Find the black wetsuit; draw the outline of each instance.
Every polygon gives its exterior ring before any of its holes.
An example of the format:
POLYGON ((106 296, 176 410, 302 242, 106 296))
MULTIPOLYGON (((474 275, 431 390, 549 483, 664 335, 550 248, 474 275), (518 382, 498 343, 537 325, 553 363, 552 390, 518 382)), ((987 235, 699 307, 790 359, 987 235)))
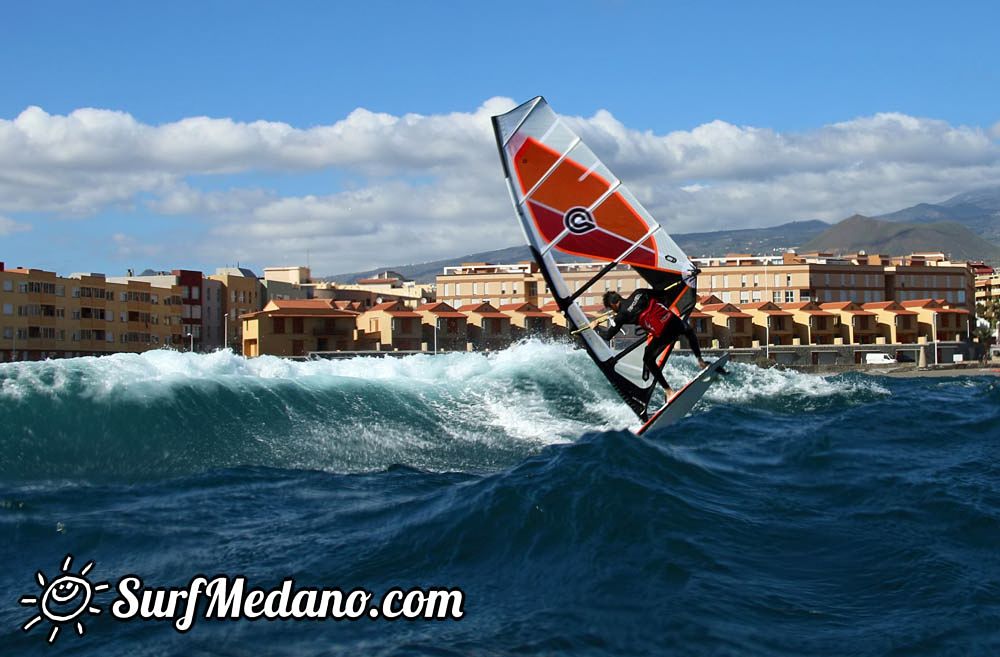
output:
MULTIPOLYGON (((683 334, 696 358, 702 358, 696 334, 682 318, 671 312, 669 318, 658 333, 654 333, 644 350, 643 361, 646 368, 658 383, 666 389, 670 388, 663 375, 661 368, 657 362, 657 357, 667 346, 672 344, 683 334)), ((627 324, 640 325, 640 316, 649 308, 651 303, 658 302, 664 306, 668 303, 665 292, 641 287, 621 301, 617 312, 605 337, 609 342, 627 324)))

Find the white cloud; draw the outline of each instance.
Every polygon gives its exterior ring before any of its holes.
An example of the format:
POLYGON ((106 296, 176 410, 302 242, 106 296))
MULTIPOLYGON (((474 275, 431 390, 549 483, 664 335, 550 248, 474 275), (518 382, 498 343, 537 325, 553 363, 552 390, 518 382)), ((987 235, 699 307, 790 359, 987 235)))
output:
MULTIPOLYGON (((335 123, 300 129, 281 122, 238 122, 224 118, 194 117, 162 125, 148 125, 123 112, 84 108, 59 117, 32 106, 12 120, 0 120, 0 212, 91 216, 109 208, 202 218, 201 256, 219 261, 296 262, 308 249, 317 271, 324 272, 435 259, 519 243, 520 237, 501 177, 489 116, 513 107, 512 99, 492 98, 473 112, 397 116, 358 109, 335 123), (302 172, 330 172, 329 181, 297 196, 283 196, 260 181, 273 174, 287 180, 302 172), (219 174, 253 173, 256 187, 204 192, 198 184, 219 174), (341 173, 351 185, 335 184, 341 173)), ((922 201, 934 201, 1000 180, 1000 123, 987 129, 886 112, 792 133, 716 121, 661 136, 627 127, 605 110, 591 116, 566 119, 669 229, 678 232, 759 226, 810 218, 837 220, 855 212, 879 214, 922 201)), ((150 248, 119 233, 112 237, 120 254, 147 255, 150 248)), ((0 221, 0 234, 27 227, 8 218, 0 221)), ((180 244, 164 247, 185 254, 180 244)))
POLYGON ((159 254, 163 251, 163 245, 143 244, 134 237, 121 233, 114 233, 111 237, 114 247, 114 254, 120 259, 130 259, 138 257, 150 257, 159 254))
POLYGON ((18 232, 24 232, 30 230, 31 226, 27 224, 18 223, 11 219, 0 215, 0 236, 6 236, 18 232))

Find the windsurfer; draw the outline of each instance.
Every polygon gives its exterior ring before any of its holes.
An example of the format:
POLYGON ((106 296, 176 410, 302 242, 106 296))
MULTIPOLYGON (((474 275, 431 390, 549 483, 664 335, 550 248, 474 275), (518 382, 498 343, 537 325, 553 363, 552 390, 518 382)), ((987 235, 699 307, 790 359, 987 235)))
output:
POLYGON ((646 369, 663 388, 668 401, 673 394, 673 390, 664 378, 661 367, 657 362, 657 357, 668 346, 674 343, 684 333, 701 369, 705 369, 708 365, 702 357, 697 338, 694 332, 684 319, 672 311, 668 306, 665 292, 641 287, 624 300, 617 292, 611 291, 605 292, 603 299, 604 307, 615 312, 610 327, 604 336, 609 342, 627 324, 634 324, 643 327, 652 338, 648 341, 643 354, 643 362, 646 369))

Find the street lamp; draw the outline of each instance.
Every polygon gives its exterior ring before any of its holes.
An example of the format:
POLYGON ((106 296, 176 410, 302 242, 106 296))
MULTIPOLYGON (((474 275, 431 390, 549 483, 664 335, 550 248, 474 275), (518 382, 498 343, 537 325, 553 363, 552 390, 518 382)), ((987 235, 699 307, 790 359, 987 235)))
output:
POLYGON ((434 337, 434 354, 436 355, 438 351, 438 332, 439 328, 440 318, 435 318, 434 337))
POLYGON ((188 332, 185 337, 189 337, 190 339, 190 344, 189 351, 193 352, 194 351, 193 346, 194 337, 193 332, 188 332))

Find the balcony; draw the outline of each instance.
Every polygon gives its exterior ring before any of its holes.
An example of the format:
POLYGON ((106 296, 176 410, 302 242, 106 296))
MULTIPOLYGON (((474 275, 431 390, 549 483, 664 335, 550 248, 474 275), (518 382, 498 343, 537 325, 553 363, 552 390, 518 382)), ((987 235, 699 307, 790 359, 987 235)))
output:
POLYGON ((313 328, 310 333, 312 336, 319 337, 336 337, 340 338, 347 337, 353 337, 354 327, 349 328, 339 328, 325 327, 313 328))

